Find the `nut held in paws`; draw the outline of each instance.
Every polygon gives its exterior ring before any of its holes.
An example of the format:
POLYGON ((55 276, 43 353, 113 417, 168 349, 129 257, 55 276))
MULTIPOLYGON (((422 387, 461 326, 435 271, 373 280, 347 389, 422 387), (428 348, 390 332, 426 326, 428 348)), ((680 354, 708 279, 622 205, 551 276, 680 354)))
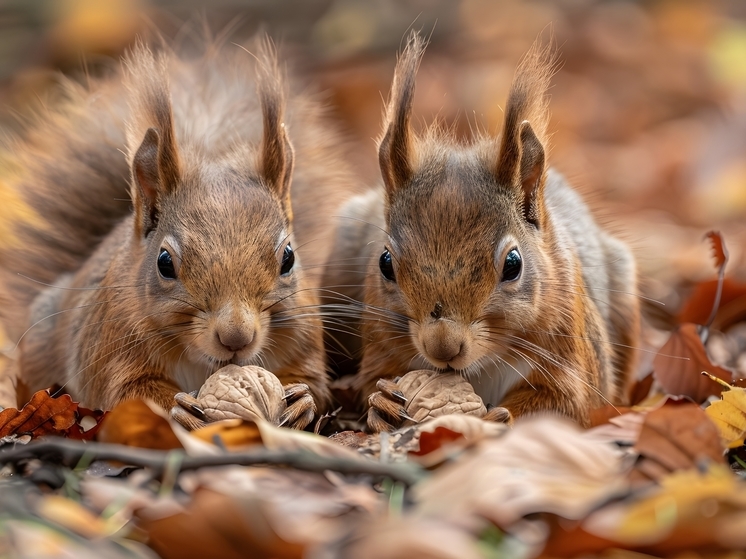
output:
POLYGON ((272 373, 258 366, 247 366, 241 367, 231 364, 221 369, 208 378, 200 390, 198 397, 208 421, 214 421, 232 418, 251 419, 249 420, 261 419, 277 424, 287 406, 284 397, 284 389, 279 379, 272 373))
POLYGON ((416 370, 406 374, 397 383, 400 390, 407 398, 405 409, 412 418, 419 422, 426 419, 451 414, 463 414, 483 417, 487 411, 481 398, 475 393, 470 383, 457 373, 441 373, 430 370, 416 370))

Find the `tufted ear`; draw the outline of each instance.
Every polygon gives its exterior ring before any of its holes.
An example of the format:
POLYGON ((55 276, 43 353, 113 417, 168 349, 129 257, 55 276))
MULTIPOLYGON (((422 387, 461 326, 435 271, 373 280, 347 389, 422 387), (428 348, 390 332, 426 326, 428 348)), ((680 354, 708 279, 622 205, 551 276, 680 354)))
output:
POLYGON ((285 98, 283 81, 277 63, 276 53, 269 39, 265 39, 261 44, 258 57, 258 87, 263 119, 263 136, 259 154, 258 167, 262 178, 266 184, 281 200, 288 219, 292 221, 292 212, 290 200, 290 188, 294 163, 294 152, 288 136, 284 122, 285 98))
POLYGON ((136 227, 140 236, 145 236, 157 226, 162 199, 176 188, 180 179, 180 162, 175 136, 167 76, 166 61, 163 56, 156 58, 151 51, 142 45, 138 45, 128 56, 126 63, 128 71, 127 84, 131 94, 130 104, 132 112, 127 132, 131 161, 132 183, 131 194, 136 215, 136 227))
POLYGON ((414 136, 410 128, 411 113, 417 72, 425 46, 423 39, 414 30, 408 38, 406 46, 399 58, 395 71, 389 99, 385 110, 384 133, 379 146, 379 164, 389 201, 396 191, 406 184, 412 176, 412 156, 414 136))
POLYGON ((551 52, 551 47, 542 48, 537 41, 532 47, 517 69, 510 91, 505 112, 505 121, 495 173, 498 184, 514 186, 526 220, 537 227, 541 227, 544 214, 544 188, 546 177, 546 130, 549 118, 547 89, 554 70, 554 59, 551 52))

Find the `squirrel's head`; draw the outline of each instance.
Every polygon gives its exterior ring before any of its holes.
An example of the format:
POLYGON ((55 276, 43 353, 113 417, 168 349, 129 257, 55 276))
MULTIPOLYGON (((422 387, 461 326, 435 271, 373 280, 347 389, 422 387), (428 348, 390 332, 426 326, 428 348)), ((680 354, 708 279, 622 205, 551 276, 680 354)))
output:
POLYGON ((293 250, 290 186, 293 164, 293 151, 283 124, 284 96, 272 51, 260 57, 258 86, 261 110, 262 139, 259 146, 240 140, 218 150, 207 149, 198 138, 185 137, 183 144, 178 146, 164 64, 144 48, 135 52, 133 68, 136 73, 133 119, 129 128, 134 228, 133 242, 141 246, 142 261, 138 276, 145 287, 143 316, 162 340, 163 355, 175 348, 177 358, 184 362, 203 365, 207 374, 228 363, 247 364, 261 359, 275 314, 289 308, 302 280, 297 256, 293 250))
POLYGON ((553 272, 550 259, 551 225, 547 220, 544 193, 546 179, 545 134, 547 117, 546 92, 552 65, 546 52, 535 46, 518 69, 506 108, 506 120, 501 139, 480 137, 470 145, 461 145, 435 126, 420 137, 409 128, 415 78, 423 48, 422 40, 413 33, 398 63, 386 112, 385 128, 379 149, 379 160, 385 186, 388 242, 379 259, 376 286, 387 308, 407 317, 410 338, 415 350, 435 367, 471 371, 504 354, 519 331, 536 327, 543 312, 539 303, 553 272))

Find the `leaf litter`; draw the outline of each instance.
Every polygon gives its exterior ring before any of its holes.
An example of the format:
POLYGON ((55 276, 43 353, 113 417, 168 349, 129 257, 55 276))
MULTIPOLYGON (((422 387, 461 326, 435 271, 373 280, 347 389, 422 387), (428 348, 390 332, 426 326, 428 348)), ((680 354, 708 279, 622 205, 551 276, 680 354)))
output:
MULTIPOLYGON (((720 285, 692 295, 710 311, 688 309, 679 318, 705 317, 701 324, 681 322, 653 362, 653 374, 640 383, 633 407, 594 409, 594 427, 585 431, 555 416, 521 418, 512 425, 483 420, 484 410, 468 391, 449 391, 440 403, 438 378, 421 371, 398 383, 412 419, 391 433, 372 434, 347 430, 328 437, 277 427, 274 403, 282 398, 282 389, 266 371, 210 389, 218 420, 191 432, 147 402, 128 401, 106 414, 78 407, 66 394, 53 398, 48 390, 37 393, 23 409, 0 411, 1 457, 4 477, 0 484, 0 550, 23 556, 45 556, 39 546, 75 554, 114 557, 276 557, 280 558, 407 557, 455 558, 607 556, 611 548, 660 558, 683 551, 708 553, 746 547, 746 490, 741 457, 746 429, 746 389, 731 385, 733 370, 712 362, 707 345, 738 325, 723 320, 713 302, 719 297, 726 305, 738 300, 723 273, 727 255, 720 235, 712 234, 720 285)), ((460 384, 444 375, 447 386, 460 384)))

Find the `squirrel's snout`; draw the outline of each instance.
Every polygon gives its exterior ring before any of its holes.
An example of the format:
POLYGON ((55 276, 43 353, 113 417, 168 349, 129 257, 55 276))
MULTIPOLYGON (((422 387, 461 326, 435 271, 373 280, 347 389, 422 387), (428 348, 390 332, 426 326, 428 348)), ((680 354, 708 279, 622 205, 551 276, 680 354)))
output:
POLYGON ((259 327, 255 316, 240 306, 227 306, 218 313, 216 322, 214 324, 214 331, 215 339, 219 347, 233 353, 239 353, 253 344, 259 327))
POLYGON ((223 347, 232 352, 238 352, 250 345, 254 338, 254 329, 245 327, 245 324, 244 327, 221 329, 219 328, 216 333, 218 340, 223 347))
POLYGON ((461 356, 465 352, 466 344, 464 337, 459 327, 455 324, 438 321, 422 328, 420 338, 424 351, 424 355, 438 366, 442 366, 443 363, 447 364, 461 356))

